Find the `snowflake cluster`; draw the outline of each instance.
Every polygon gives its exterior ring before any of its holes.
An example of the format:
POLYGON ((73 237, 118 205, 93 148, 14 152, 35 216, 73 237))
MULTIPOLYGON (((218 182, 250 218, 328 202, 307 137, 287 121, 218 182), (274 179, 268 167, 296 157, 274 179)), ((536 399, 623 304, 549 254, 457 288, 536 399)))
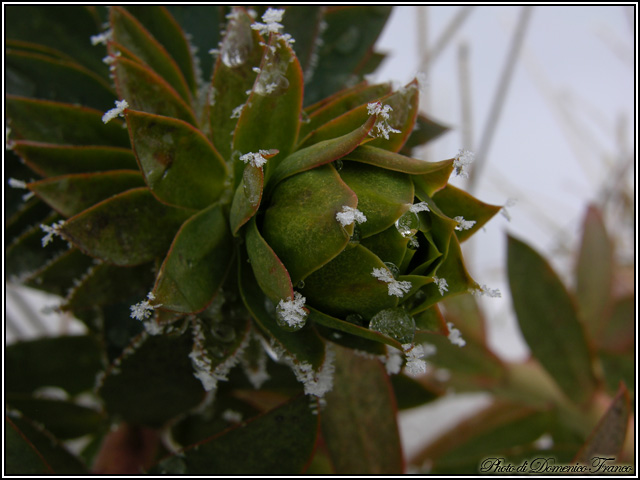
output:
POLYGON ((40 227, 46 234, 42 239, 42 246, 45 247, 52 241, 54 236, 58 236, 62 238, 60 231, 64 224, 64 220, 60 220, 60 221, 51 225, 52 226, 41 224, 40 227))
POLYGON ((113 31, 109 29, 99 34, 91 36, 90 39, 92 45, 95 46, 99 44, 105 44, 105 46, 110 39, 111 41, 111 39, 113 35, 113 31))
POLYGON ((436 284, 438 288, 441 295, 443 296, 444 292, 448 291, 448 284, 446 279, 442 278, 440 278, 434 275, 433 278, 434 283, 436 284))
POLYGON ((359 223, 363 223, 367 221, 366 217, 360 210, 345 205, 342 207, 342 211, 336 214, 336 218, 340 224, 344 227, 351 224, 355 222, 359 223))
POLYGON ((389 133, 401 133, 400 130, 394 129, 388 124, 389 114, 393 109, 390 105, 384 105, 380 102, 375 102, 367 104, 367 110, 369 115, 377 115, 378 119, 372 131, 368 135, 375 137, 383 137, 388 140, 389 138, 389 133), (377 133, 372 134, 373 130, 377 130, 377 133))
POLYGON ((449 332, 448 338, 452 344, 457 346, 462 347, 466 345, 466 341, 462 338, 460 330, 454 327, 453 322, 448 322, 447 325, 449 332))
POLYGON ((427 203, 425 202, 420 202, 416 204, 414 204, 410 207, 409 211, 416 213, 424 211, 430 211, 430 209, 427 203))
POLYGON ((480 287, 473 289, 469 289, 470 293, 475 296, 483 296, 485 295, 492 298, 501 298, 501 293, 499 289, 492 289, 485 285, 481 285, 480 287))
POLYGON ((470 220, 471 221, 466 220, 461 216, 457 216, 453 218, 458 224, 455 228, 455 230, 462 231, 467 230, 471 228, 475 225, 476 221, 470 220))
POLYGON ((102 119, 103 123, 107 123, 111 120, 119 116, 125 117, 123 113, 125 109, 129 108, 129 103, 124 99, 120 101, 116 100, 115 103, 116 107, 108 111, 103 115, 102 119))
POLYGON ((140 302, 130 307, 131 312, 130 317, 142 321, 149 318, 153 313, 154 309, 159 308, 163 304, 153 305, 150 304, 151 301, 155 300, 155 296, 151 291, 147 295, 147 299, 140 302))
POLYGON ((453 165, 456 171, 456 174, 464 178, 468 177, 468 173, 465 169, 474 161, 474 153, 468 150, 460 149, 457 155, 454 159, 453 165))
POLYGON ((392 273, 388 269, 384 268, 374 268, 372 272, 372 276, 381 281, 388 283, 388 295, 392 296, 403 297, 404 294, 409 292, 412 286, 411 282, 407 281, 399 281, 394 278, 392 273))
POLYGON ((245 163, 248 163, 257 168, 263 167, 266 164, 267 160, 265 157, 271 154, 269 150, 260 150, 256 153, 248 153, 241 156, 240 160, 245 163))
POLYGON ((291 327, 297 327, 303 325, 306 320, 308 313, 304 308, 306 299, 298 292, 294 292, 294 298, 290 300, 280 300, 280 301, 277 307, 277 315, 291 327))
POLYGON ((269 8, 262 17, 264 23, 256 22, 251 25, 251 29, 258 30, 261 35, 267 35, 271 33, 279 33, 284 26, 278 22, 281 22, 285 11, 284 9, 277 9, 269 8))

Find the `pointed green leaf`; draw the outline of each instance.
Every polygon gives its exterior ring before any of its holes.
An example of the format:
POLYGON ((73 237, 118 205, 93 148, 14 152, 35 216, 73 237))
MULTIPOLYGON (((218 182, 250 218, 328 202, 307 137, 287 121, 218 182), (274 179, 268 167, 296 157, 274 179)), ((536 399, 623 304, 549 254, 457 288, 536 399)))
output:
POLYGON ((134 296, 144 296, 149 290, 154 281, 154 272, 149 264, 145 264, 135 267, 120 267, 103 263, 88 269, 68 295, 66 304, 64 304, 63 309, 76 312, 119 303, 127 300, 134 296))
POLYGON ((28 41, 8 39, 4 42, 6 47, 24 53, 34 53, 39 54, 54 60, 65 60, 70 62, 74 62, 73 58, 65 53, 45 45, 28 41))
MULTIPOLYGON (((183 31, 178 23, 164 6, 146 5, 126 5, 125 7, 153 36, 164 48, 168 52, 179 68, 191 91, 195 92, 197 87, 196 82, 193 61, 189 43, 183 31)), ((194 43, 200 47, 205 47, 198 43, 194 43)), ((216 25, 212 19, 211 25, 216 25)))
POLYGON ((225 278, 233 258, 232 241, 227 222, 221 207, 216 205, 198 213, 185 222, 178 232, 159 272, 154 291, 157 302, 162 304, 165 309, 186 313, 193 313, 204 309, 212 300, 225 278))
POLYGON ((227 430, 209 439, 187 448, 176 456, 167 458, 156 467, 154 471, 159 474, 187 473, 191 475, 206 475, 215 472, 220 475, 294 475, 302 473, 310 461, 314 449, 318 427, 318 416, 312 414, 308 397, 299 397, 281 406, 236 427, 227 430))
POLYGON ((8 394, 6 398, 7 403, 11 409, 16 409, 26 416, 42 425, 59 439, 71 439, 94 433, 104 426, 106 418, 102 413, 94 409, 79 405, 67 400, 61 400, 42 398, 21 394, 8 394))
POLYGON ((490 205, 480 201, 471 195, 451 185, 447 186, 435 193, 433 199, 444 214, 453 219, 460 216, 467 221, 475 221, 475 223, 470 229, 462 230, 456 230, 456 234, 460 242, 464 241, 474 234, 496 214, 501 210, 502 206, 490 205))
POLYGON ((358 209, 366 215, 367 221, 359 225, 360 231, 363 238, 376 234, 392 226, 399 217, 413 204, 414 194, 412 182, 406 174, 391 171, 368 165, 352 162, 345 162, 339 174, 344 181, 356 194, 358 198, 358 209))
POLYGON ((302 139, 300 143, 304 143, 305 137, 318 128, 337 117, 342 115, 358 107, 388 95, 391 91, 391 86, 387 83, 383 84, 369 85, 363 82, 352 88, 341 92, 334 98, 315 109, 308 117, 308 121, 301 124, 299 139, 302 139))
MULTIPOLYGON (((411 134, 418 114, 419 98, 419 92, 417 81, 415 80, 396 92, 380 100, 382 104, 390 106, 392 109, 389 113, 389 117, 385 122, 391 127, 401 132, 397 133, 389 133, 389 139, 379 136, 371 142, 371 146, 385 149, 394 152, 399 152, 411 134)), ((374 132, 378 133, 375 128, 374 132)))
MULTIPOLYGON (((186 102, 190 102, 191 98, 187 84, 180 70, 174 60, 166 50, 134 16, 122 7, 114 6, 110 11, 110 23, 113 33, 113 41, 125 47, 135 55, 145 64, 166 80, 173 88, 186 102)), ((146 11, 155 7, 145 6, 146 11)))
POLYGON ((76 475, 88 473, 86 467, 63 446, 47 431, 30 420, 22 416, 9 414, 6 418, 6 448, 5 453, 7 461, 5 465, 5 473, 11 475, 41 475, 45 474, 76 475))
POLYGON ((385 6, 330 6, 325 15, 327 26, 321 37, 324 42, 322 46, 318 51, 319 57, 318 65, 312 78, 305 87, 305 104, 311 104, 340 90, 353 80, 353 74, 370 51, 383 28, 391 12, 391 7, 385 6))
POLYGON ((398 230, 394 225, 379 233, 361 240, 361 244, 375 254, 385 263, 389 262, 400 268, 403 260, 409 239, 401 235, 398 230))
POLYGON ((358 356, 349 350, 337 347, 336 370, 334 380, 334 388, 327 396, 327 405, 321 415, 323 437, 328 448, 332 462, 337 474, 378 474, 395 475, 403 473, 404 467, 403 457, 396 417, 396 404, 391 385, 382 365, 379 361, 358 356))
POLYGON ((621 381, 625 383, 628 387, 630 392, 635 396, 636 376, 636 356, 633 348, 624 352, 618 353, 611 353, 604 351, 600 351, 598 356, 603 369, 603 375, 606 387, 608 391, 611 395, 615 395, 621 381))
POLYGON ((117 57, 112 65, 115 69, 115 79, 119 97, 127 100, 129 107, 133 110, 180 119, 196 126, 196 121, 191 108, 164 79, 148 67, 121 56, 117 57))
POLYGON ((417 332, 441 334, 442 335, 447 335, 449 331, 443 316, 438 305, 437 304, 414 316, 414 319, 416 323, 417 332))
POLYGON ((604 414, 579 452, 574 460, 579 463, 586 464, 590 463, 595 456, 615 456, 619 455, 623 447, 627 433, 627 429, 629 425, 629 418, 632 412, 628 389, 621 383, 617 394, 604 414))
POLYGON ((612 286, 614 251, 612 243, 608 235, 601 212, 594 206, 590 206, 587 210, 583 222, 583 231, 581 244, 575 272, 576 282, 576 297, 578 304, 580 317, 590 338, 595 340, 599 339, 602 331, 607 329, 606 325, 607 311, 609 306, 612 286))
POLYGON ((199 404, 205 395, 200 382, 193 376, 193 369, 189 356, 192 346, 192 337, 190 333, 180 335, 176 334, 168 335, 144 336, 142 343, 135 346, 117 362, 117 366, 109 369, 98 392, 104 401, 106 410, 113 415, 119 415, 126 421, 144 425, 157 426, 199 404))
POLYGON ((329 166, 322 166, 290 178, 280 184, 275 191, 264 217, 262 232, 264 238, 285 265, 291 277, 291 281, 295 284, 337 256, 345 247, 353 230, 353 225, 343 227, 336 218, 336 214, 342 211, 344 206, 355 208, 358 202, 356 196, 340 178, 335 169, 329 166))
POLYGON ((290 356, 301 362, 310 363, 316 372, 321 368, 325 360, 325 345, 318 335, 313 329, 306 326, 300 330, 293 332, 286 331, 277 325, 275 318, 275 305, 265 297, 264 293, 260 288, 251 269, 252 265, 248 265, 246 255, 241 255, 238 263, 239 287, 243 302, 259 326, 276 345, 290 356), (268 305, 271 310, 266 310, 268 305))
POLYGON ((427 116, 419 113, 416 120, 414 128, 400 152, 405 155, 411 156, 413 149, 431 141, 445 133, 449 130, 449 128, 432 120, 427 116))
POLYGON ((388 295, 388 284, 376 279, 372 274, 374 268, 386 268, 381 260, 360 244, 344 251, 334 259, 323 267, 310 275, 304 280, 305 286, 300 291, 307 299, 308 304, 335 317, 344 318, 349 314, 356 313, 369 318, 382 309, 395 307, 397 303, 397 297, 388 295))
POLYGON ((83 254, 77 248, 72 248, 61 254, 43 268, 25 280, 25 285, 55 294, 63 297, 67 295, 68 290, 74 286, 75 281, 81 277, 89 268, 93 263, 93 259, 83 254))
POLYGON ((241 227, 255 215, 259 208, 263 193, 264 177, 263 168, 248 164, 244 168, 242 179, 240 183, 236 189, 231 207, 229 219, 232 232, 236 236, 241 227))
MULTIPOLYGON (((246 105, 241 114, 233 138, 233 150, 243 154, 265 150, 276 149, 280 152, 278 156, 267 163, 265 174, 268 180, 270 174, 277 166, 280 160, 288 156, 296 143, 299 129, 299 120, 302 103, 303 78, 299 64, 294 53, 284 40, 274 35, 269 45, 275 48, 275 53, 266 47, 260 67, 261 71, 258 75, 246 105)), ((236 164, 242 163, 236 160, 236 164)))
POLYGON ((14 149, 31 169, 44 176, 50 177, 71 174, 113 170, 137 170, 138 168, 135 157, 129 148, 67 145, 58 145, 24 141, 19 141, 15 143, 14 149))
POLYGON ((393 389, 395 398, 397 402, 397 406, 399 410, 411 409, 433 401, 439 398, 442 393, 436 392, 426 387, 415 379, 403 374, 391 375, 390 379, 393 389))
MULTIPOLYGON (((229 20, 226 29, 227 33, 221 44, 221 52, 215 64, 215 69, 211 83, 211 97, 206 107, 208 111, 208 120, 210 127, 210 137, 218 150, 227 161, 231 160, 231 153, 232 135, 238 121, 238 109, 247 102, 247 91, 251 90, 256 79, 256 74, 252 69, 259 66, 264 52, 264 47, 258 44, 262 41, 259 33, 251 29, 252 19, 244 11, 229 20)), ((242 154, 249 153, 243 150, 242 154)))
POLYGON ((295 152, 282 161, 271 177, 269 185, 270 189, 274 187, 281 181, 293 175, 340 159, 344 156, 348 154, 368 138, 368 134, 375 122, 375 116, 370 116, 366 122, 352 132, 337 138, 326 140, 295 152))
POLYGON ((281 22, 284 27, 283 31, 291 35, 295 41, 293 48, 302 68, 306 83, 312 77, 317 63, 317 51, 320 47, 320 36, 322 32, 322 24, 324 17, 325 6, 317 5, 299 5, 294 8, 285 9, 285 13, 281 22))
POLYGON ((106 125, 102 121, 102 116, 104 112, 82 107, 61 103, 42 100, 38 100, 6 95, 6 114, 10 122, 12 137, 18 140, 24 139, 32 141, 59 144, 90 145, 102 145, 128 148, 130 144, 127 132, 118 122, 111 122, 106 125))
MULTIPOLYGON (((7 218, 5 225, 5 245, 9 245, 15 241, 27 231, 31 229, 35 226, 39 226, 41 222, 46 222, 48 216, 51 216, 51 210, 49 206, 36 197, 29 198, 26 202, 22 201, 22 196, 26 193, 20 193, 20 200, 15 201, 20 203, 14 207, 10 203, 9 198, 11 189, 5 189, 5 218, 7 218), (12 213, 13 208, 17 209, 12 213)), ((19 189, 14 189, 18 192, 22 191, 19 189)), ((5 169, 6 177, 8 174, 5 169)))
POLYGON ((63 235, 87 254, 117 265, 126 266, 138 265, 152 260, 159 256, 165 254, 178 228, 194 211, 172 207, 159 203, 147 188, 138 188, 122 193, 100 203, 66 221, 62 229, 63 235))
POLYGON ((187 208, 202 209, 214 203, 222 194, 227 173, 226 165, 218 153, 201 132, 185 122, 176 119, 129 110, 126 115, 134 151, 139 161, 147 183, 155 195, 163 202, 187 208))
POLYGON ((621 352, 627 350, 633 350, 635 335, 635 297, 632 295, 617 300, 612 307, 609 322, 605 324, 595 340, 599 348, 611 352, 621 352))
POLYGON ((509 283, 513 300, 513 305, 523 335, 533 354, 550 374, 568 397, 575 402, 581 403, 589 399, 595 388, 595 380, 591 365, 591 360, 583 329, 578 319, 574 304, 565 287, 545 259, 523 242, 512 237, 508 237, 508 265, 509 283))
MULTIPOLYGON (((453 160, 446 160, 438 162, 429 162, 413 158, 367 144, 368 145, 361 145, 343 159, 365 163, 394 171, 423 176, 431 175, 442 170, 446 170, 452 167, 453 160)), ((450 174, 451 170, 449 170, 447 176, 450 174)))
POLYGON ((5 351, 5 389, 7 393, 30 393, 43 386, 56 386, 65 389, 71 396, 94 388, 96 375, 102 366, 101 353, 101 344, 92 336, 63 336, 54 338, 45 338, 29 341, 16 343, 8 346, 5 351))
POLYGON ((86 174, 73 174, 50 178, 27 184, 29 189, 35 193, 54 209, 64 216, 69 217, 77 214, 103 200, 130 189, 144 186, 144 181, 138 171, 122 170, 116 171, 86 174))
POLYGON ((56 59, 38 53, 19 51, 12 49, 6 49, 6 56, 7 82, 6 93, 10 94, 83 105, 101 110, 109 109, 113 104, 115 93, 106 80, 93 72, 72 61, 56 59))

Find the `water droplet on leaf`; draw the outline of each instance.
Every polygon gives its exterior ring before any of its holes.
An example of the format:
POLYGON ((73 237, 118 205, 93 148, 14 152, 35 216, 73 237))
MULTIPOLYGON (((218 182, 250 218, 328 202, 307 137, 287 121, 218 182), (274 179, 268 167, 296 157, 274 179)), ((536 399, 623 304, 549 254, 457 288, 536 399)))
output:
POLYGON ((403 344, 409 343, 413 343, 416 327, 415 320, 402 308, 383 309, 379 312, 371 319, 369 329, 385 334, 403 344))
POLYGON ((360 243, 361 238, 361 234, 360 229, 357 223, 355 224, 354 225, 353 232, 346 247, 347 250, 356 246, 360 243))
POLYGON ((364 324, 364 318, 359 314, 350 314, 345 317, 345 321, 352 323, 359 326, 363 326, 364 324))
POLYGON ((417 232, 420 225, 420 221, 418 216, 415 212, 407 211, 395 222, 395 225, 400 234, 404 237, 407 238, 413 237, 417 232))
POLYGON ((229 23, 227 33, 222 43, 220 56, 223 63, 230 68, 234 68, 240 66, 245 63, 253 47, 253 37, 250 25, 246 22, 244 18, 240 17, 232 19, 229 23))
POLYGON ((393 263, 391 262, 384 262, 385 265, 393 275, 395 279, 397 279, 400 272, 399 268, 393 263))

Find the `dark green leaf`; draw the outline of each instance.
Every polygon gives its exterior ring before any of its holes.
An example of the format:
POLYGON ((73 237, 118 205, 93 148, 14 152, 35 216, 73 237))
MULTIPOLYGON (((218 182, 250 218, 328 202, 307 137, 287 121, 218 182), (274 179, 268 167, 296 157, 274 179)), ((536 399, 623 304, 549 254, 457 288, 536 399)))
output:
POLYGON ((578 403, 586 401, 594 391, 595 379, 592 371, 590 354, 586 343, 585 334, 578 319, 573 302, 565 287, 547 262, 537 252, 521 241, 509 236, 508 241, 508 267, 509 281, 514 307, 522 333, 533 354, 557 382, 568 398, 578 403))
POLYGON ((603 326, 602 330, 598 334, 596 338, 596 343, 599 348, 611 352, 619 352, 633 350, 636 323, 635 318, 635 296, 631 295, 620 299, 615 302, 612 308, 609 322, 603 326))
POLYGON ((334 380, 334 388, 327 396, 327 405, 321 415, 323 436, 337 474, 380 474, 395 475, 403 473, 404 465, 396 417, 396 405, 390 382, 380 361, 359 357, 349 350, 337 347, 336 370, 334 380))
POLYGON ((629 393, 623 383, 619 389, 617 394, 604 414, 592 432, 587 441, 580 450, 574 460, 583 464, 589 464, 594 456, 617 456, 621 451, 623 447, 627 433, 627 429, 629 425, 629 418, 632 412, 629 396, 629 393))
POLYGON ((87 474, 87 470, 81 461, 68 452, 49 432, 37 426, 31 421, 21 416, 11 415, 6 418, 6 448, 5 453, 7 461, 4 473, 11 475, 40 475, 47 474, 70 475, 87 474))
POLYGON ((130 189, 145 186, 139 171, 121 170, 116 171, 86 174, 74 174, 57 177, 49 178, 28 184, 29 189, 35 193, 54 209, 64 216, 69 217, 77 214, 103 200, 130 189))
POLYGON ((62 229, 63 235, 86 253, 117 265, 126 266, 138 265, 152 260, 166 252, 179 227, 193 212, 189 210, 172 207, 159 203, 146 187, 127 191, 98 204, 66 221, 62 229))
POLYGON ((336 214, 342 211, 343 206, 356 207, 358 198, 340 178, 335 169, 330 166, 322 166, 290 178, 283 182, 276 188, 270 205, 265 213, 262 232, 264 238, 285 265, 293 283, 295 284, 334 258, 345 248, 353 231, 353 224, 343 228, 336 218, 336 214))
POLYGON ((295 40, 293 48, 302 68, 306 82, 313 74, 317 60, 313 58, 317 53, 322 27, 321 25, 324 18, 325 7, 318 5, 298 5, 293 8, 289 7, 285 11, 282 21, 284 27, 283 31, 292 36, 295 40))
POLYGON ((6 398, 7 403, 11 409, 16 409, 29 418, 40 423, 59 439, 70 439, 97 432, 105 423, 106 417, 96 410, 75 404, 69 401, 35 397, 22 394, 8 394, 6 398))
POLYGON ((185 222, 178 232, 159 272, 154 291, 157 300, 166 309, 186 313, 193 313, 204 309, 211 301, 224 280, 229 269, 233 254, 231 236, 226 219, 220 206, 215 205, 198 213, 185 222))
POLYGON ((421 114, 418 114, 413 131, 400 152, 405 155, 411 156, 413 149, 422 145, 438 137, 447 132, 449 128, 434 121, 425 115, 421 114))
MULTIPOLYGON (((409 239, 401 235, 397 228, 394 225, 379 233, 361 240, 361 244, 375 254, 385 263, 389 262, 400 268, 404 257, 409 239)), ((404 273, 401 269, 400 273, 404 273)))
POLYGON ((196 121, 191 108, 164 79, 148 67, 128 59, 124 55, 119 57, 113 62, 117 90, 120 98, 126 99, 130 109, 179 119, 196 126, 196 121))
POLYGON ((200 209, 207 207, 216 201, 222 194, 227 173, 226 165, 218 153, 201 132, 190 125, 179 120, 135 111, 128 111, 126 115, 134 150, 149 186, 154 194, 161 200, 167 203, 188 208, 200 209))
POLYGON ((83 105, 101 110, 107 110, 112 106, 115 93, 105 79, 76 63, 66 60, 55 59, 39 53, 26 52, 7 49, 6 54, 6 69, 7 80, 6 93, 16 95, 83 105))
POLYGON ((146 336, 142 343, 133 348, 118 361, 116 366, 108 370, 99 391, 108 413, 119 415, 128 422, 158 427, 168 420, 194 407, 202 401, 204 394, 201 383, 193 376, 193 369, 189 356, 192 346, 192 337, 190 333, 183 334, 146 336))
POLYGON ((416 380, 403 374, 391 375, 390 380, 394 391, 394 395, 396 400, 398 409, 402 410, 414 408, 436 400, 440 397, 441 392, 436 392, 426 387, 416 380))
POLYGON ((314 449, 318 427, 318 416, 311 413, 308 397, 298 397, 292 401, 237 427, 225 431, 205 441, 186 449, 177 456, 168 458, 155 467, 154 472, 160 474, 188 473, 190 475, 206 475, 214 472, 218 475, 294 475, 302 473, 309 462, 314 449))
MULTIPOLYGON (((178 66, 164 47, 133 15, 123 8, 115 6, 110 9, 110 23, 113 33, 113 41, 127 49, 169 83, 176 92, 187 102, 192 101, 188 86, 178 66)), ((140 9, 152 15, 151 11, 159 11, 160 7, 147 6, 140 9)), ((178 34, 178 39, 184 41, 182 36, 178 34)), ((189 58, 188 50, 186 50, 187 58, 189 58)))
POLYGON ((233 235, 237 235, 239 230, 258 211, 263 194, 264 176, 263 168, 248 164, 244 169, 241 182, 236 189, 229 216, 229 220, 233 235))
POLYGON ((608 236, 601 212, 594 206, 590 206, 587 210, 583 222, 583 234, 575 272, 576 282, 576 297, 578 304, 580 317, 590 338, 596 341, 600 338, 601 332, 606 329, 606 319, 611 299, 614 253, 612 243, 608 236))
POLYGON ((45 176, 55 176, 80 173, 90 173, 101 171, 130 169, 137 170, 138 168, 135 157, 129 148, 65 145, 65 146, 24 141, 18 141, 15 145, 14 149, 31 169, 45 176))
POLYGON ((103 112, 83 107, 42 100, 37 100, 7 95, 5 104, 7 117, 11 128, 12 138, 19 140, 23 139, 32 141, 59 144, 90 145, 102 145, 128 148, 130 144, 127 132, 118 122, 111 122, 106 125, 102 122, 103 112))
POLYGON ((64 389, 72 395, 94 388, 96 374, 102 368, 101 353, 101 347, 95 338, 88 336, 63 336, 54 338, 46 338, 12 344, 5 349, 5 388, 7 393, 30 393, 40 387, 49 386, 57 386, 64 389))
POLYGON ((63 297, 67 295, 68 290, 74 286, 75 281, 83 275, 93 263, 93 259, 83 254, 77 249, 73 248, 61 254, 43 268, 25 280, 25 285, 52 293, 63 297))
POLYGON ((446 160, 438 162, 429 162, 413 158, 369 145, 362 145, 346 156, 345 160, 350 160, 369 164, 390 170, 416 175, 426 176, 438 173, 444 170, 447 171, 447 179, 451 171, 453 160, 446 160))

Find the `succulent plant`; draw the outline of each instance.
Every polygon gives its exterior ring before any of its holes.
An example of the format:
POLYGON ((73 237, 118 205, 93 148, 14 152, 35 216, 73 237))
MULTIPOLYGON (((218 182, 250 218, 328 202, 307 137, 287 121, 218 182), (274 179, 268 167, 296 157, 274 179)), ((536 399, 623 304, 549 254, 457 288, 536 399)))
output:
POLYGON ((326 409, 321 426, 332 457, 337 455, 327 440, 332 424, 344 421, 325 396, 335 382, 345 389, 361 368, 371 372, 393 417, 392 400, 373 357, 384 360, 389 373, 398 373, 405 355, 409 372, 421 372, 421 346, 414 343, 416 331, 456 337, 440 316, 438 302, 449 295, 483 290, 467 273, 459 246, 501 209, 476 199, 448 183, 451 174, 463 175, 472 154, 463 150, 452 158, 434 163, 412 158, 410 151, 446 130, 418 112, 419 86, 416 80, 394 91, 389 84, 370 84, 362 78, 385 58, 371 49, 391 10, 387 7, 288 7, 284 10, 258 8, 125 6, 109 8, 105 19, 98 8, 74 6, 11 6, 7 8, 7 169, 12 185, 30 190, 23 200, 14 190, 8 198, 7 273, 26 285, 65 297, 60 309, 86 323, 88 335, 22 343, 9 348, 9 360, 26 359, 35 373, 46 367, 46 354, 74 374, 74 380, 58 375, 50 384, 39 378, 9 383, 9 406, 25 415, 10 420, 15 432, 36 429, 27 419, 31 413, 50 430, 57 430, 30 409, 25 396, 44 385, 58 386, 72 396, 91 389, 93 376, 101 371, 95 390, 104 408, 80 433, 94 433, 98 445, 106 432, 97 426, 120 419, 130 425, 169 429, 179 446, 195 444, 243 418, 253 418, 250 429, 236 429, 162 462, 155 472, 298 473, 308 464, 320 426, 312 410, 326 409), (232 452, 235 445, 260 441, 281 424, 289 433, 247 463, 232 452))

